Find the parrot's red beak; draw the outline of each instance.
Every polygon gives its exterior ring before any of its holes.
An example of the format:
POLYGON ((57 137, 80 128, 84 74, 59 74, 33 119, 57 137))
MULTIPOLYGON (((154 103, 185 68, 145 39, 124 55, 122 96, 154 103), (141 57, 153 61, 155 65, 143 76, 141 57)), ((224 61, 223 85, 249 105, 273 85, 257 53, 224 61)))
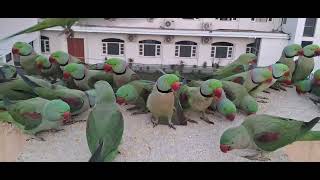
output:
POLYGON ((320 86, 320 79, 316 79, 318 80, 315 80, 315 84, 319 86, 320 86))
POLYGON ((290 85, 291 85, 292 81, 288 79, 284 81, 285 84, 290 85))
POLYGON ((298 56, 303 56, 304 54, 304 53, 303 49, 302 49, 298 51, 298 56))
POLYGON ((70 76, 70 73, 66 72, 63 73, 63 78, 66 80, 70 78, 71 74, 70 76))
POLYGON ((171 89, 174 91, 178 91, 179 90, 181 85, 180 82, 176 82, 171 85, 171 89))
POLYGON ((230 146, 228 145, 221 144, 220 146, 220 150, 224 153, 226 153, 231 150, 232 150, 230 146))
POLYGON ((320 55, 320 48, 319 48, 315 51, 315 55, 318 56, 320 55))
POLYGON ((250 63, 251 64, 252 64, 256 65, 257 63, 257 59, 252 60, 250 63))
POLYGON ((56 59, 54 57, 50 56, 49 59, 50 62, 53 63, 57 63, 56 59))
POLYGON ((220 98, 222 95, 222 88, 218 88, 216 89, 215 89, 213 93, 215 97, 220 98))
POLYGON ((63 122, 66 123, 66 122, 70 121, 71 117, 71 113, 69 112, 65 112, 63 115, 63 122))
POLYGON ((235 119, 235 114, 230 114, 225 117, 229 120, 232 121, 235 119))
POLYGON ((125 99, 121 97, 117 97, 116 100, 116 101, 119 105, 123 105, 121 104, 125 103, 125 99))
POLYGON ((19 54, 19 49, 15 48, 12 48, 12 53, 15 54, 19 54))
POLYGON ((105 64, 104 67, 104 71, 106 72, 110 72, 112 70, 112 66, 108 64, 105 64))
POLYGON ((267 83, 271 83, 273 79, 271 78, 270 78, 266 80, 267 83))

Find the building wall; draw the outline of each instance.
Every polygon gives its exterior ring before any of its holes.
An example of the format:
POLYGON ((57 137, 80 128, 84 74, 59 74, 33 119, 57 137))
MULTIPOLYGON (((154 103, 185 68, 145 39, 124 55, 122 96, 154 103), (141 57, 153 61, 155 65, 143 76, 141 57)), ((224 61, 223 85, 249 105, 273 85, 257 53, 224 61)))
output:
MULTIPOLYGON (((38 18, 0 18, 0 39, 1 39, 8 36, 25 29, 34 25, 38 23, 38 18)), ((34 32, 36 33, 32 33, 20 35, 1 42, 0 43, 0 60, 1 62, 5 62, 5 55, 6 55, 12 52, 11 51, 12 47, 15 42, 20 41, 29 43, 33 41, 35 51, 40 53, 40 43, 39 38, 40 32, 34 32)), ((10 61, 11 64, 13 64, 13 61, 10 61)))
MULTIPOLYGON (((105 55, 102 54, 102 47, 101 40, 107 38, 118 38, 125 41, 125 49, 124 56, 119 56, 127 60, 130 58, 134 59, 134 63, 153 64, 179 64, 181 60, 187 65, 196 65, 201 66, 205 61, 210 66, 213 60, 211 56, 211 44, 215 42, 228 42, 234 44, 233 57, 229 60, 220 61, 220 65, 225 65, 230 63, 244 52, 245 54, 247 44, 254 42, 254 38, 229 38, 213 37, 212 42, 204 45, 201 41, 201 37, 176 36, 171 43, 164 42, 164 36, 146 35, 138 35, 133 42, 129 42, 127 38, 127 34, 117 34, 95 33, 81 33, 75 32, 75 38, 84 38, 85 56, 86 62, 91 64, 105 61, 105 55), (197 43, 197 54, 195 58, 187 58, 175 57, 175 42, 183 40, 193 41, 197 43), (161 53, 160 57, 148 57, 140 56, 138 42, 141 40, 148 40, 148 39, 160 41, 161 43, 161 53)), ((283 47, 287 45, 287 40, 275 39, 262 39, 259 59, 259 63, 268 65, 276 61, 280 57, 283 47)), ((50 53, 60 50, 68 51, 67 46, 67 41, 64 35, 61 36, 57 35, 61 32, 53 31, 44 31, 40 34, 50 38, 50 53)), ((219 62, 219 59, 215 59, 214 62, 219 62)))
POLYGON ((278 28, 281 22, 281 18, 273 18, 273 21, 269 22, 252 22, 250 18, 239 18, 235 21, 221 21, 214 18, 202 18, 196 19, 170 18, 154 18, 150 23, 147 18, 118 18, 113 21, 107 20, 103 18, 87 18, 85 19, 81 19, 79 22, 80 25, 103 26, 121 27, 130 28, 149 28, 158 29, 163 25, 165 21, 173 21, 172 29, 185 29, 202 30, 202 24, 206 22, 212 23, 212 30, 222 29, 229 30, 246 30, 263 31, 270 32, 274 29, 278 28))

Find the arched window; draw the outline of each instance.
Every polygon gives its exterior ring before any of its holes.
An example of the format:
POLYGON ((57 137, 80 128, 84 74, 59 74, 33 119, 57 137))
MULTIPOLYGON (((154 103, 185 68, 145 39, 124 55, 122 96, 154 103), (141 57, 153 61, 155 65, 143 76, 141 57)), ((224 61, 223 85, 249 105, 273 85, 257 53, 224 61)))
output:
MULTIPOLYGON (((49 38, 46 36, 41 36, 41 52, 44 53, 50 53, 49 38)), ((32 44, 33 46, 33 43, 32 44)))
POLYGON ((212 45, 211 52, 211 57, 216 58, 224 58, 229 59, 233 57, 233 50, 234 48, 232 43, 224 42, 218 42, 210 44, 212 45))
POLYGON ((251 44, 247 44, 246 49, 246 53, 251 53, 256 54, 257 52, 256 46, 255 43, 249 43, 251 44))
POLYGON ((102 54, 107 55, 124 55, 124 40, 113 38, 109 38, 107 39, 103 39, 102 42, 102 54))
POLYGON ((139 41, 139 55, 144 56, 150 56, 159 57, 161 52, 161 43, 160 41, 152 40, 141 40, 143 41, 139 41))
POLYGON ((180 41, 175 43, 175 56, 178 57, 196 57, 196 55, 197 43, 190 41, 180 41))

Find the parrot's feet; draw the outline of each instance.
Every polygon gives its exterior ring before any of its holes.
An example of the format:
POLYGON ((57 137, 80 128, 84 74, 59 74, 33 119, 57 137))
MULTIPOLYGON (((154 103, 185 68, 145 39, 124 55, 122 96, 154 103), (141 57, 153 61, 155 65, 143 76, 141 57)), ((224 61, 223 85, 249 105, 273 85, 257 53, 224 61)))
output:
POLYGON ((214 115, 215 114, 214 111, 207 109, 205 111, 206 114, 210 114, 214 115))
POLYGON ((198 124, 198 122, 189 118, 187 118, 185 119, 189 122, 198 124))
POLYGON ((256 102, 263 103, 269 103, 267 101, 259 100, 256 102))
MULTIPOLYGON (((270 92, 266 90, 265 90, 262 92, 270 94, 270 92)), ((278 89, 277 89, 278 91, 280 90, 278 89)))
POLYGON ((170 123, 169 121, 169 126, 168 124, 169 128, 171 128, 175 130, 176 130, 176 128, 171 121, 170 123))
POLYGON ((42 137, 36 135, 32 135, 31 138, 30 138, 25 141, 31 141, 29 140, 34 139, 40 141, 44 141, 46 140, 42 137))
POLYGON ((205 116, 204 117, 204 113, 201 117, 200 115, 200 119, 210 124, 214 124, 214 122, 209 120, 210 119, 205 116))
POLYGON ((49 131, 56 133, 62 131, 64 131, 64 129, 60 128, 62 129, 52 129, 49 131))
POLYGON ((263 99, 269 100, 268 99, 270 98, 260 96, 256 96, 256 98, 263 99))
POLYGON ((284 87, 280 86, 279 89, 283 91, 287 91, 284 87))
POLYGON ((159 124, 158 119, 153 116, 151 116, 151 121, 153 125, 153 128, 159 124))

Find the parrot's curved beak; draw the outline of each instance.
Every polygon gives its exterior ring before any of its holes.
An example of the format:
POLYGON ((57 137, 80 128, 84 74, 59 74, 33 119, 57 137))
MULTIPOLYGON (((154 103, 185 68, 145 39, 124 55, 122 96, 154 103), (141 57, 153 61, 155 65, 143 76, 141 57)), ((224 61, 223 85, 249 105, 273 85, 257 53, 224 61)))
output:
POLYGON ((315 80, 315 84, 319 86, 320 86, 320 79, 316 79, 318 80, 315 80))
POLYGON ((125 103, 125 99, 121 97, 117 97, 116 100, 116 101, 119 105, 123 105, 121 104, 125 103))
POLYGON ((317 56, 320 56, 320 48, 318 48, 315 52, 316 57, 317 56))
POLYGON ((70 76, 70 73, 66 72, 63 73, 63 78, 66 80, 70 78, 71 74, 70 76))
POLYGON ((283 82, 287 85, 291 85, 292 83, 292 81, 288 79, 283 82))
POLYGON ((304 53, 303 49, 302 49, 298 51, 297 55, 299 56, 303 56, 304 54, 304 53))
POLYGON ((266 80, 267 83, 271 83, 273 79, 271 78, 270 78, 266 80))
POLYGON ((38 69, 42 69, 43 68, 43 64, 40 62, 36 64, 36 65, 38 69))
POLYGON ((180 82, 176 82, 172 84, 171 87, 173 91, 178 91, 180 89, 181 83, 180 82))
POLYGON ((254 59, 249 63, 252 64, 256 65, 257 63, 257 59, 254 59))
POLYGON ((231 121, 233 121, 235 118, 235 114, 233 113, 228 115, 227 114, 226 118, 231 121))
POLYGON ((223 153, 227 153, 228 151, 232 150, 230 146, 229 145, 221 144, 220 145, 220 149, 223 153))
POLYGON ((70 121, 71 117, 71 113, 69 112, 65 112, 63 115, 63 122, 66 123, 70 121))
POLYGON ((103 67, 105 72, 109 72, 112 71, 112 66, 108 64, 105 64, 104 67, 103 67))
POLYGON ((50 62, 53 63, 57 63, 56 59, 54 57, 50 56, 49 59, 50 62))
POLYGON ((222 88, 218 88, 214 90, 213 93, 215 97, 219 99, 222 95, 222 88))
POLYGON ((19 49, 15 48, 12 48, 12 53, 15 54, 19 54, 19 49))

